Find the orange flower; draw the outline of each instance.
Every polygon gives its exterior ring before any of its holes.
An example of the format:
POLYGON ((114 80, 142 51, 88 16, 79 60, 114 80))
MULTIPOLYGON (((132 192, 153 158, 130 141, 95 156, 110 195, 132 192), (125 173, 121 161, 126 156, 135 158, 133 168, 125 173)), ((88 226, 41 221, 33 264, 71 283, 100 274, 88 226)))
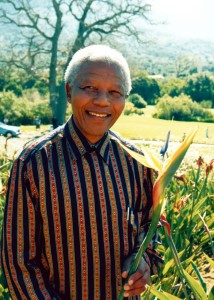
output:
POLYGON ((171 231, 170 224, 168 223, 164 214, 162 214, 160 218, 160 221, 163 226, 167 229, 167 232, 169 236, 171 235, 171 231))
POLYGON ((213 168, 214 160, 214 159, 212 159, 209 164, 206 165, 206 171, 205 169, 206 175, 207 177, 213 168))
POLYGON ((199 168, 203 165, 204 161, 204 160, 200 155, 199 157, 196 161, 197 164, 199 168))
POLYGON ((179 214, 181 210, 186 204, 187 200, 190 196, 192 194, 189 194, 189 195, 181 197, 182 198, 178 199, 174 205, 174 211, 178 212, 179 214))
POLYGON ((180 174, 178 175, 174 175, 175 178, 180 181, 184 183, 185 185, 187 183, 186 176, 186 174, 180 174))

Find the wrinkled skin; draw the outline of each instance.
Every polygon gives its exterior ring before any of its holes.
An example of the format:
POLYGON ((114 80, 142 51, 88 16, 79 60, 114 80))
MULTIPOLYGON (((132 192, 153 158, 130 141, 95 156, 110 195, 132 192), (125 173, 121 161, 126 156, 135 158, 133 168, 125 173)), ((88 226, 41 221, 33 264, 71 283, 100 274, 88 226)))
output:
POLYGON ((120 68, 114 64, 108 64, 102 61, 90 61, 84 63, 80 71, 77 75, 73 83, 66 85, 67 98, 72 107, 74 119, 76 125, 89 142, 94 143, 98 142, 103 136, 113 125, 117 120, 121 114, 124 108, 126 95, 125 94, 124 78, 123 77, 120 68))

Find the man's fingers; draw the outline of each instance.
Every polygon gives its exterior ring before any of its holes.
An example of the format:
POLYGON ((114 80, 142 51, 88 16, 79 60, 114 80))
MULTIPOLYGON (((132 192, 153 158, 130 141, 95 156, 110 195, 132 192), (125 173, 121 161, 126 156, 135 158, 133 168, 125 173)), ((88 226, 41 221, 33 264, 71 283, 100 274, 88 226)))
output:
POLYGON ((125 291, 124 293, 124 297, 135 296, 139 295, 146 290, 146 287, 144 287, 130 291, 125 291))
POLYGON ((144 290, 145 292, 146 287, 147 279, 146 279, 142 277, 140 278, 131 285, 128 285, 128 284, 124 286, 124 296, 126 297, 131 296, 135 296, 141 294, 144 290))
MULTIPOLYGON (((129 278, 127 283, 124 286, 124 297, 135 296, 141 294, 146 288, 146 284, 149 284, 150 280, 150 269, 148 265, 143 258, 142 259, 136 272, 132 274, 129 278)), ((123 267, 122 276, 125 280, 128 276, 128 274, 130 267, 131 261, 133 260, 133 256, 131 256, 127 258, 123 267)))
MULTIPOLYGON (((131 275, 128 281, 124 286, 124 297, 133 296, 135 296, 141 294, 146 288, 146 284, 149 284, 150 280, 150 270, 147 264, 146 265, 144 261, 142 261, 138 269, 135 273, 131 275)), ((128 274, 127 273, 129 272, 123 272, 124 276, 127 276, 123 278, 127 278, 128 274)))
POLYGON ((126 284, 124 287, 124 297, 133 296, 139 295, 140 294, 146 290, 147 279, 146 279, 142 277, 140 278, 138 279, 140 280, 135 281, 132 285, 126 284))
POLYGON ((149 283, 150 278, 149 273, 146 273, 142 276, 141 277, 139 272, 138 274, 140 275, 134 278, 135 279, 131 278, 130 279, 127 284, 124 285, 124 289, 127 290, 131 290, 142 287, 149 283))

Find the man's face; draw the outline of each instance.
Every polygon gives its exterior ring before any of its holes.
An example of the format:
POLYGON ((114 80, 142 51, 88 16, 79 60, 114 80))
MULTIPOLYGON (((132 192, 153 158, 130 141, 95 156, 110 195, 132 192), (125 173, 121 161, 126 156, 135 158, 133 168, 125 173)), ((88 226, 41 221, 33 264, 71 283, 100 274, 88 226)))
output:
POLYGON ((80 71, 70 87, 67 83, 66 87, 68 100, 72 105, 74 120, 75 124, 87 139, 90 143, 95 143, 100 140, 105 133, 107 131, 111 128, 123 111, 125 104, 125 91, 124 80, 119 67, 117 65, 109 64, 99 61, 85 62, 80 71))

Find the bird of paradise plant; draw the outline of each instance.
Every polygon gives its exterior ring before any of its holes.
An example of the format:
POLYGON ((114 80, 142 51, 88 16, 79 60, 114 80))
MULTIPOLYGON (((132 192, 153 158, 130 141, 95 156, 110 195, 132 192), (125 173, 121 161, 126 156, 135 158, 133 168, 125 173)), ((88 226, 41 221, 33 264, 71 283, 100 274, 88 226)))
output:
MULTIPOLYGON (((124 284, 128 281, 130 275, 134 273, 137 269, 141 260, 143 254, 147 248, 157 227, 162 212, 164 207, 165 202, 164 197, 164 193, 165 189, 174 175, 176 171, 179 167, 188 149, 192 142, 197 131, 197 127, 196 129, 191 130, 184 140, 173 154, 173 155, 164 162, 159 159, 154 155, 148 153, 144 148, 144 156, 138 153, 131 150, 121 143, 120 143, 123 148, 133 157, 145 166, 153 169, 158 171, 158 176, 154 184, 153 189, 153 214, 151 223, 148 231, 145 238, 142 242, 138 251, 131 265, 128 276, 124 284)), ((123 298, 124 289, 122 287, 118 300, 122 300, 123 298)), ((168 138, 169 140, 169 133, 168 138)), ((168 140, 167 143, 168 146, 168 140)))

